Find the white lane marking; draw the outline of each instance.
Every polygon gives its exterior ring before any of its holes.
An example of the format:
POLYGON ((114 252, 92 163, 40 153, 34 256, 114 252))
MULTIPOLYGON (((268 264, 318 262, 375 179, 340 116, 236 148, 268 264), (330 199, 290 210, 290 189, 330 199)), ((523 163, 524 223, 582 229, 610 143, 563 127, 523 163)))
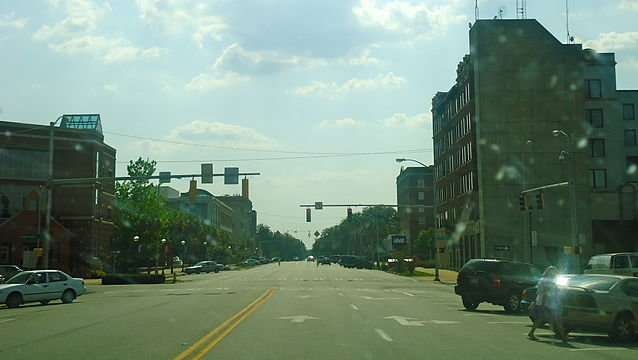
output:
POLYGON ((421 320, 417 320, 416 318, 397 316, 387 316, 389 317, 385 317, 385 319, 389 319, 396 320, 400 325, 405 326, 424 326, 425 321, 421 320))
POLYGON ((313 298, 317 298, 317 296, 311 295, 301 295, 297 296, 294 297, 298 298, 303 299, 313 298))
POLYGON ((103 294, 107 294, 116 293, 115 291, 106 291, 108 292, 104 292, 103 294))
POLYGON ((531 324, 531 321, 523 321, 525 322, 517 321, 491 321, 493 322, 488 322, 488 324, 531 324))
POLYGON ((414 296, 416 295, 406 292, 402 292, 402 294, 404 294, 408 296, 414 296))
POLYGON ((456 321, 452 321, 438 320, 430 320, 430 322, 437 324, 456 324, 461 322, 456 321))
POLYGON ((320 319, 318 318, 305 315, 297 315, 295 316, 280 317, 277 319, 288 319, 292 320, 289 322, 294 323, 302 323, 306 321, 304 320, 309 320, 320 319))
POLYGON ((13 318, 8 318, 10 319, 4 319, 0 320, 0 323, 11 322, 9 321, 14 321, 17 319, 13 318))
POLYGON ((359 309, 356 305, 352 304, 350 304, 350 306, 353 310, 358 311, 359 309))
POLYGON ((587 348, 573 349, 569 349, 569 351, 608 351, 625 350, 629 350, 626 348, 614 347, 611 347, 607 348, 587 348))
POLYGON ((340 296, 344 296, 344 294, 340 292, 338 292, 339 297, 340 296))
POLYGON ((381 329, 375 329, 375 332, 384 340, 388 342, 393 342, 393 339, 381 329))

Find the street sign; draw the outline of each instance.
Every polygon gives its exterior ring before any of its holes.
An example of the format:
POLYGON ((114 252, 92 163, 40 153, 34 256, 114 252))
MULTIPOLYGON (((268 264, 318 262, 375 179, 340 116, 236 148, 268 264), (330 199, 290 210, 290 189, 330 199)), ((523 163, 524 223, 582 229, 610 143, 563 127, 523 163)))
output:
POLYGON ((201 163, 202 183, 205 184, 212 184, 213 182, 213 164, 211 163, 203 163, 202 165, 201 163))
POLYGON ((238 179, 239 169, 238 167, 226 167, 224 170, 224 184, 237 184, 239 183, 238 179))
POLYGON ((44 253, 44 249, 42 248, 35 248, 34 247, 33 252, 35 255, 35 256, 39 257, 43 255, 44 253))
POLYGON ((391 239, 393 245, 403 245, 407 244, 407 237, 406 235, 392 234, 394 235, 390 235, 391 239))
POLYGON ((531 235, 531 242, 532 246, 536 246, 538 245, 537 232, 538 231, 532 231, 531 235))
POLYGON ((510 251, 511 247, 506 245, 494 245, 494 250, 497 251, 510 251))
POLYGON ((110 253, 115 255, 120 254, 120 251, 118 250, 111 250, 110 253))
POLYGON ((36 254, 32 251, 24 251, 23 254, 23 258, 22 267, 25 268, 31 269, 36 267, 37 262, 37 258, 36 254))
POLYGON ((167 172, 159 172, 159 183, 161 184, 166 183, 170 183, 171 179, 171 172, 169 171, 167 172))
POLYGON ((315 209, 317 210, 321 210, 323 207, 323 203, 321 202, 315 202, 315 209))
POLYGON ((23 234, 18 236, 20 237, 18 238, 23 239, 39 239, 43 238, 42 234, 23 234))
POLYGON ((315 231, 314 235, 315 237, 319 237, 320 233, 317 231, 315 231))

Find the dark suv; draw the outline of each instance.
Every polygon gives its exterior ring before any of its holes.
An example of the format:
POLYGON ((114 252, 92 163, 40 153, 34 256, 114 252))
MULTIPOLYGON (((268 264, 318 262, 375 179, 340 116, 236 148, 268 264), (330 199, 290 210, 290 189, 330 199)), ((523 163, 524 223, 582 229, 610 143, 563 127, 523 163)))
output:
POLYGON ((468 310, 475 310, 482 301, 503 306, 507 312, 520 312, 522 294, 525 289, 536 285, 541 276, 542 271, 538 266, 522 262, 505 260, 473 259, 466 263, 460 271, 457 278, 457 284, 454 292, 462 297, 464 307, 468 310))
POLYGON ((9 279, 18 273, 22 272, 22 270, 21 269, 14 265, 0 265, 0 283, 2 283, 9 279))

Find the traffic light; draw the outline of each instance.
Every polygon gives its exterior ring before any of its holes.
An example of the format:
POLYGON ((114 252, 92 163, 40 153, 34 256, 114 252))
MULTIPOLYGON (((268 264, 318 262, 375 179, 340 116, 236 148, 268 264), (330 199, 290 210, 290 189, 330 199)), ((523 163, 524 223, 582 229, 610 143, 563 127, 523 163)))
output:
POLYGON ((311 210, 310 208, 306 208, 306 222, 311 222, 311 210))
POLYGON ((349 208, 347 210, 347 219, 350 220, 352 219, 352 210, 353 209, 349 208))
POLYGON ((540 194, 536 194, 536 199, 537 209, 539 209, 539 210, 544 208, 544 194, 542 193, 538 193, 540 194))
POLYGON ((197 196, 197 182, 196 180, 192 180, 190 181, 189 194, 189 200, 196 200, 197 196))
POLYGON ((527 211, 528 209, 527 195, 522 195, 520 197, 519 195, 519 200, 520 210, 523 211, 527 211))

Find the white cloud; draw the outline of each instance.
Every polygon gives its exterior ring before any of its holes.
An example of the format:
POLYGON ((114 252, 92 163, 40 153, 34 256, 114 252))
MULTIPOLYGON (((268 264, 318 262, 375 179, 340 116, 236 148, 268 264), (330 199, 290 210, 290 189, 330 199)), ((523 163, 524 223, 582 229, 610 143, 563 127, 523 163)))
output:
POLYGON ((358 6, 354 7, 352 11, 362 25, 373 27, 379 27, 388 32, 393 33, 410 40, 421 39, 429 39, 437 37, 444 33, 452 25, 467 22, 467 17, 459 13, 462 5, 461 1, 455 0, 445 5, 431 6, 424 4, 413 5, 405 1, 380 2, 376 0, 361 0, 358 6))
POLYGON ((262 149, 271 149, 277 146, 276 141, 260 133, 255 129, 232 124, 217 122, 210 122, 197 120, 188 124, 177 127, 171 131, 167 137, 168 140, 177 141, 192 142, 217 146, 227 146, 235 148, 262 149))
POLYGON ((259 74, 270 73, 280 71, 285 68, 291 68, 295 69, 304 68, 313 68, 327 65, 327 61, 322 59, 299 56, 286 55, 275 51, 250 51, 243 48, 238 44, 234 43, 224 49, 222 53, 215 61, 213 68, 221 70, 227 70, 240 73, 259 74))
POLYGON ((409 116, 403 113, 396 113, 392 115, 392 116, 381 121, 382 124, 387 127, 415 128, 419 128, 423 129, 431 123, 431 113, 428 112, 419 114, 409 116))
POLYGON ((119 63, 140 58, 148 58, 162 56, 167 50, 156 47, 144 49, 131 43, 127 40, 122 38, 108 38, 94 34, 98 24, 112 10, 108 2, 100 3, 84 0, 70 0, 62 2, 54 0, 49 0, 50 5, 56 9, 61 8, 67 17, 55 24, 42 26, 32 37, 38 41, 49 41, 48 46, 52 51, 70 56, 86 53, 92 54, 107 64, 119 63))
POLYGON ((638 0, 622 0, 619 5, 620 8, 625 9, 636 11, 638 11, 638 0))
POLYGON ((214 88, 231 86, 239 84, 248 80, 250 78, 236 73, 227 73, 220 77, 210 74, 202 73, 193 78, 189 83, 184 86, 186 90, 195 91, 202 91, 214 88))
POLYGON ((638 47, 638 32, 630 32, 622 33, 610 32, 608 33, 603 33, 599 34, 599 38, 596 40, 585 41, 583 45, 599 52, 612 51, 638 47))
POLYGON ((347 64, 354 66, 374 65, 381 64, 381 62, 378 58, 370 57, 370 50, 366 49, 361 55, 357 57, 353 57, 346 59, 347 64))
POLYGON ((119 88, 118 87, 117 85, 111 84, 105 84, 103 87, 105 90, 113 92, 117 92, 119 88))
POLYGON ((0 16, 0 28, 5 27, 7 27, 19 29, 23 28, 28 23, 28 19, 24 18, 15 18, 15 14, 16 13, 12 12, 10 13, 3 15, 5 16, 0 16))
POLYGON ((221 35, 228 27, 219 16, 212 15, 209 7, 206 2, 195 2, 187 0, 172 0, 161 2, 154 0, 135 0, 140 12, 140 17, 143 21, 152 26, 156 26, 169 34, 179 34, 188 31, 192 33, 192 37, 199 47, 203 47, 203 43, 205 39, 210 38, 217 40, 221 40, 221 35))
POLYGON ((383 88, 396 88, 400 87, 408 81, 405 78, 400 76, 396 76, 392 71, 386 74, 378 74, 375 78, 367 79, 351 79, 340 85, 334 82, 330 83, 315 81, 304 87, 299 87, 294 90, 293 93, 301 96, 318 95, 330 97, 338 97, 343 96, 355 91, 362 90, 369 90, 383 88))
POLYGON ((353 119, 348 117, 349 118, 345 118, 336 120, 326 120, 322 121, 319 125, 319 127, 324 128, 349 128, 361 126, 364 124, 362 121, 356 120, 353 119))
MULTIPOLYGON (((46 25, 42 26, 34 35, 34 40, 47 40, 54 37, 65 37, 74 36, 78 34, 85 34, 96 29, 98 23, 105 17, 107 13, 111 11, 111 7, 107 1, 102 4, 86 0, 69 0, 64 2, 64 11, 68 16, 60 22, 52 26, 46 25)), ((60 3, 55 1, 48 2, 55 8, 60 8, 60 3)))

